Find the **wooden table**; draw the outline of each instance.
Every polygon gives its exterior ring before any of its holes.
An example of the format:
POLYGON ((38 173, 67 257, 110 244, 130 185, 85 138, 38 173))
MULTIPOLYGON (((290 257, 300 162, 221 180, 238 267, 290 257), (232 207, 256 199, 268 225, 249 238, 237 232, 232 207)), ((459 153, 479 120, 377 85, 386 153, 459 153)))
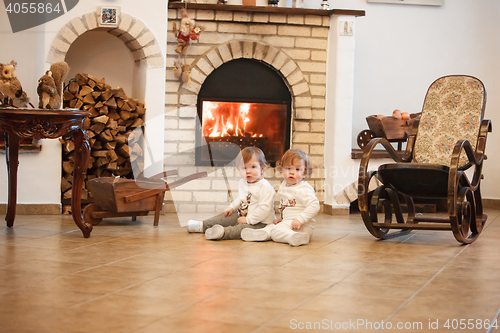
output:
POLYGON ((73 181, 71 205, 74 222, 81 230, 85 238, 89 237, 93 226, 84 222, 81 212, 81 193, 90 153, 90 146, 83 122, 90 113, 76 109, 52 110, 29 108, 8 108, 0 107, 0 130, 4 132, 5 139, 6 159, 8 171, 8 187, 9 193, 7 214, 5 219, 8 227, 13 227, 16 212, 17 196, 17 183, 19 142, 21 138, 40 139, 55 139, 71 133, 74 138, 75 147, 73 181))

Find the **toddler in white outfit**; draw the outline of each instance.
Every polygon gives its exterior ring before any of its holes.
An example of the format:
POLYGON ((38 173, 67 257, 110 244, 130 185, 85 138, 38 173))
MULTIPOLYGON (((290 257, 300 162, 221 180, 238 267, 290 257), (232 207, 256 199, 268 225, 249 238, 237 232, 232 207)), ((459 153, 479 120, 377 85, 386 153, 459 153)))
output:
POLYGON ((312 236, 314 228, 314 216, 320 211, 320 204, 311 185, 304 180, 313 171, 307 154, 301 150, 295 149, 290 149, 283 156, 281 161, 282 169, 282 173, 284 180, 281 184, 278 193, 280 196, 280 218, 274 221, 273 225, 268 225, 264 228, 260 229, 247 229, 243 230, 241 236, 243 240, 250 241, 265 241, 271 239, 276 242, 287 243, 293 246, 297 246, 308 244, 312 236))
POLYGON ((274 211, 274 199, 275 191, 268 181, 264 179, 262 174, 267 165, 264 154, 261 149, 254 147, 246 147, 241 152, 236 164, 241 176, 238 187, 238 196, 222 214, 203 221, 192 220, 188 221, 188 232, 196 232, 205 233, 205 237, 210 240, 217 240, 240 239, 242 231, 247 228, 264 228, 269 224, 273 224, 275 218, 274 211))

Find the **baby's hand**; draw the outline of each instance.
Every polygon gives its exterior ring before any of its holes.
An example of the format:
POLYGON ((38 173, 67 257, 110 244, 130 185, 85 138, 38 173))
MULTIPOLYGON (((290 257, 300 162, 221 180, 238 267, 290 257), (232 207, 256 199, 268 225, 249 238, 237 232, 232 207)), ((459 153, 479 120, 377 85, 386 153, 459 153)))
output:
POLYGON ((224 212, 224 216, 227 217, 228 217, 232 215, 234 211, 232 207, 229 207, 225 209, 224 212))
POLYGON ((279 217, 279 219, 275 219, 273 222, 274 225, 275 223, 275 225, 281 222, 282 221, 279 217))
POLYGON ((247 223, 246 218, 247 217, 242 216, 240 217, 239 217, 237 221, 238 221, 238 224, 245 224, 247 223))
POLYGON ((294 230, 299 230, 301 228, 302 224, 298 219, 296 219, 292 221, 291 225, 291 229, 294 230))

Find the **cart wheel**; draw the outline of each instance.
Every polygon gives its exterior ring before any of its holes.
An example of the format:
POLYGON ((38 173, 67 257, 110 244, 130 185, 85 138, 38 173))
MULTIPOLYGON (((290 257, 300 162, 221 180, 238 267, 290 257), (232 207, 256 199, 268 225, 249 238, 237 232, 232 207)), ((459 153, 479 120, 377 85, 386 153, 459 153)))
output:
POLYGON ((373 133, 369 130, 364 130, 360 132, 357 137, 357 143, 359 147, 363 150, 365 150, 364 149, 371 139, 375 137, 373 133))
POLYGON ((87 205, 84 210, 83 213, 83 217, 85 222, 89 223, 94 226, 99 224, 102 220, 102 218, 94 218, 92 213, 94 212, 98 212, 102 211, 100 207, 94 203, 90 203, 92 204, 87 205))

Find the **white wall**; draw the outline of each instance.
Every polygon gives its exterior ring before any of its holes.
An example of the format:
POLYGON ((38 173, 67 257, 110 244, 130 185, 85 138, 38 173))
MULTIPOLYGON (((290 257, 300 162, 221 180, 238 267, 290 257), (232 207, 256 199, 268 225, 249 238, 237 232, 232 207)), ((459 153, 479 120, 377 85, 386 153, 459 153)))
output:
MULTIPOLYGON (((420 112, 424 96, 429 85, 440 76, 451 74, 466 74, 475 76, 482 80, 486 87, 488 94, 485 117, 492 120, 494 131, 488 136, 487 149, 488 158, 484 170, 485 180, 482 184, 483 198, 500 199, 499 176, 495 166, 500 164, 500 132, 497 127, 500 123, 500 73, 500 0, 446 0, 443 7, 370 3, 365 0, 330 0, 330 7, 365 10, 367 16, 357 18, 355 25, 355 57, 354 80, 353 133, 352 139, 346 138, 346 143, 357 149, 356 136, 362 130, 368 128, 365 118, 372 114, 383 114, 390 115, 394 109, 410 112, 420 112)), ((319 8, 320 1, 311 1, 306 7, 319 8)))
MULTIPOLYGON (((16 73, 28 95, 36 106, 38 97, 36 93, 37 81, 51 65, 45 61, 54 37, 63 26, 74 18, 90 12, 94 12, 100 5, 120 6, 122 13, 126 13, 144 22, 150 31, 154 33, 164 55, 166 51, 166 0, 149 0, 146 7, 143 2, 120 0, 90 1, 91 0, 79 1, 77 6, 67 13, 43 25, 13 34, 11 29, 4 4, 0 4, 0 43, 2 47, 0 51, 0 62, 5 63, 15 59, 18 64, 16 73)), ((61 153, 61 148, 58 140, 44 140, 41 153, 21 153, 19 159, 18 192, 18 203, 60 203, 61 153)), ((127 52, 122 63, 115 58, 118 66, 117 70, 134 73, 122 73, 123 80, 139 80, 144 83, 145 89, 157 96, 151 104, 145 104, 148 111, 146 117, 153 118, 164 113, 164 95, 165 69, 161 68, 148 69, 154 74, 146 79, 136 67, 144 67, 140 65, 130 68, 130 51, 124 46, 122 41, 121 52, 127 52)), ((6 203, 8 198, 7 187, 7 167, 0 167, 0 203, 6 203)), ((98 72, 101 64, 90 61, 86 66, 81 67, 88 69, 88 73, 102 77, 106 77, 97 73, 93 74, 93 68, 98 72)), ((105 81, 112 86, 133 87, 130 82, 105 81)), ((157 131, 161 135, 156 145, 163 156, 163 131, 157 131)), ((141 96, 134 96, 132 91, 124 91, 131 97, 142 99, 147 96, 148 92, 140 91, 141 96)), ((0 154, 0 159, 4 160, 5 154, 0 154)), ((80 42, 86 42, 84 36, 80 42)), ((160 122, 156 121, 155 126, 160 122)))
MULTIPOLYGON (((54 160, 61 160, 61 150, 59 142, 55 140, 43 140, 41 153, 20 153, 18 175, 18 202, 41 203, 60 203, 60 187, 61 163, 54 164, 54 160)), ((43 75, 44 58, 43 51, 45 29, 42 25, 13 35, 6 12, 1 3, 0 8, 0 42, 2 46, 0 53, 0 62, 7 63, 14 59, 17 63, 16 74, 26 92, 31 99, 33 104, 37 104, 36 88, 39 77, 43 75)), ((5 155, 3 151, 0 155, 0 203, 6 203, 8 196, 7 170, 5 162, 5 155)))

